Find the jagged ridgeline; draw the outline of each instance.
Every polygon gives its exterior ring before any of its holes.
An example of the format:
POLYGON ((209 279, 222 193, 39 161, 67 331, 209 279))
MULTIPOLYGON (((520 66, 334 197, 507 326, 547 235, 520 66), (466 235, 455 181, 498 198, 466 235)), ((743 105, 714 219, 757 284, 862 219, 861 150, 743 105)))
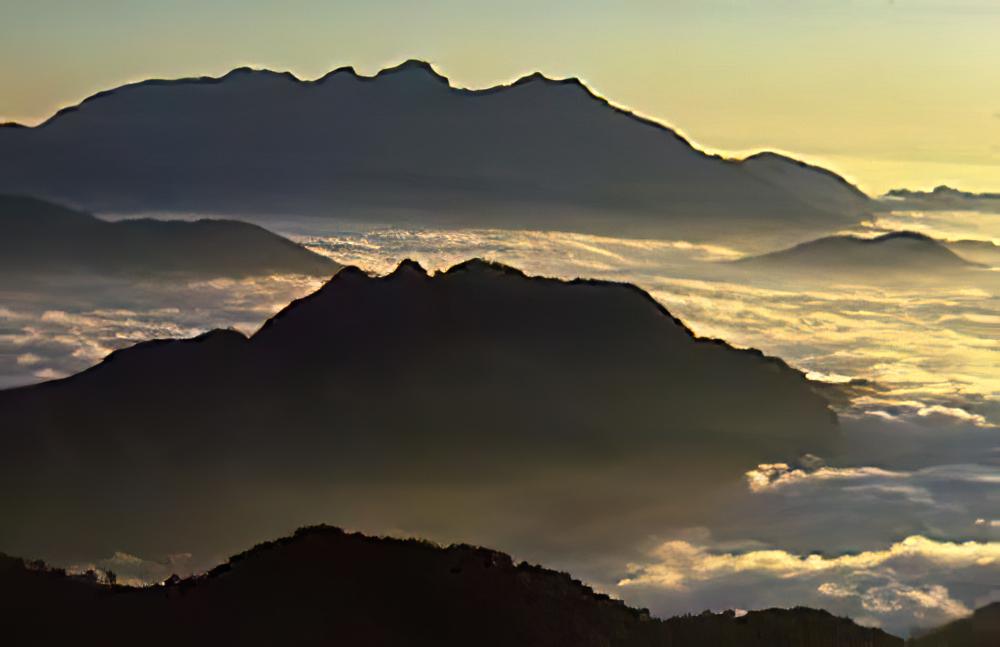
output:
POLYGON ((901 639, 823 612, 804 608, 756 611, 743 616, 707 613, 662 621, 591 590, 570 576, 523 563, 515 565, 507 554, 465 545, 442 548, 422 541, 373 538, 328 527, 312 527, 281 540, 262 544, 202 576, 142 589, 104 586, 86 578, 74 578, 0 555, 0 611, 5 639, 19 645, 78 644, 123 645, 292 645, 448 646, 701 647, 903 647, 901 639))
POLYGON ((702 153, 669 128, 614 107, 575 79, 555 81, 536 73, 508 85, 477 91, 456 88, 425 63, 411 61, 366 78, 345 67, 314 81, 302 81, 287 73, 238 69, 222 77, 147 81, 100 93, 34 127, 0 127, 0 189, 62 200, 98 212, 184 212, 253 215, 266 224, 269 218, 307 215, 367 222, 478 227, 550 229, 695 240, 731 240, 760 249, 773 249, 776 241, 795 242, 857 224, 873 205, 867 196, 832 172, 771 153, 736 161, 702 153))
POLYGON ((800 372, 757 351, 735 349, 720 341, 699 339, 647 294, 632 285, 533 278, 505 266, 471 260, 432 277, 411 261, 381 279, 347 267, 315 293, 288 306, 250 337, 221 329, 190 340, 152 341, 113 353, 98 366, 67 379, 1 392, 0 508, 5 511, 0 543, 8 552, 68 560, 110 554, 122 545, 139 554, 166 554, 182 548, 216 555, 293 525, 332 519, 342 523, 395 524, 414 515, 418 528, 465 518, 465 537, 486 526, 505 536, 549 519, 556 508, 567 528, 599 520, 621 542, 631 518, 616 519, 638 505, 674 521, 695 503, 699 491, 721 483, 738 483, 749 465, 812 453, 828 456, 837 443, 837 418, 800 372), (685 487, 685 497, 668 496, 677 487, 685 487))

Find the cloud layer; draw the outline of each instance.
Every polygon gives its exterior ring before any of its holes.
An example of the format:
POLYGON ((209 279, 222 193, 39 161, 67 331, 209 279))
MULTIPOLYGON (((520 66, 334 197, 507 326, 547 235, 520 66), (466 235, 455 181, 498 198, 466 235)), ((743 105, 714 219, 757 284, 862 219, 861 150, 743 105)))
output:
MULTIPOLYGON (((632 281, 649 290, 697 333, 764 350, 808 371, 816 387, 839 400, 843 444, 839 452, 821 456, 775 456, 742 464, 725 474, 674 473, 656 480, 626 468, 598 473, 563 464, 546 479, 493 479, 483 473, 461 483, 460 491, 429 478, 373 487, 347 479, 331 490, 300 483, 309 495, 296 510, 276 515, 266 534, 284 534, 300 523, 345 523, 366 531, 427 536, 443 541, 479 541, 570 572, 661 615, 712 608, 807 604, 829 608, 899 632, 948 619, 995 596, 996 563, 961 565, 990 556, 1000 538, 997 434, 1000 421, 996 291, 989 284, 928 287, 755 281, 731 277, 715 263, 739 257, 736 250, 672 241, 629 240, 555 233, 395 230, 338 233, 306 240, 338 260, 385 272, 406 256, 435 269, 476 255, 500 259, 536 273, 566 277, 589 276, 632 281), (606 510, 600 521, 569 522, 588 509, 606 510), (713 482, 694 496, 691 483, 713 482), (438 516, 426 513, 428 501, 443 511, 438 516), (324 510, 322 520, 304 510, 324 510), (530 534, 545 541, 523 541, 530 534)), ((288 301, 311 291, 317 283, 294 277, 271 277, 254 281, 221 281, 163 285, 128 285, 6 286, 0 312, 0 377, 9 385, 60 376, 88 367, 110 350, 152 337, 187 336, 216 326, 235 326, 249 333, 288 301)), ((138 562, 105 551, 88 562, 140 578, 159 578, 170 556, 125 545, 115 547, 138 562)), ((248 518, 277 507, 289 484, 269 483, 254 494, 255 509, 236 511, 248 518)), ((648 446, 621 447, 621 465, 650 460, 648 446)), ((196 554, 177 568, 203 568, 226 554, 196 554)))
POLYGON ((996 584, 1000 577, 1000 542, 950 542, 914 535, 877 550, 838 555, 798 554, 779 549, 758 549, 739 552, 722 550, 708 545, 679 540, 664 542, 651 551, 647 562, 629 564, 628 575, 617 583, 624 590, 638 590, 643 600, 659 600, 664 605, 677 592, 687 599, 710 596, 719 587, 757 587, 770 591, 764 597, 794 599, 800 604, 819 606, 903 633, 912 625, 933 626, 971 613, 970 605, 955 597, 954 589, 962 589, 963 596, 981 603, 1000 594, 996 584))

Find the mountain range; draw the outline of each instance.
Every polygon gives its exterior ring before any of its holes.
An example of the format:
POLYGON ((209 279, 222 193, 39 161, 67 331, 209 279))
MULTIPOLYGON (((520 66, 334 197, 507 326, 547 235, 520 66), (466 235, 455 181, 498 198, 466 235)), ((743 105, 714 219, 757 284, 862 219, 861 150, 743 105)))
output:
POLYGON ((695 506, 693 493, 683 501, 638 493, 663 491, 677 485, 730 483, 750 465, 810 452, 829 457, 838 442, 837 417, 800 372, 757 351, 735 349, 720 341, 697 338, 643 290, 624 284, 532 278, 508 267, 473 260, 432 276, 410 261, 380 279, 348 266, 314 294, 292 303, 251 336, 220 329, 193 339, 149 341, 113 353, 97 366, 68 378, 0 392, 0 506, 5 512, 0 544, 13 552, 69 561, 109 554, 123 545, 138 554, 166 554, 179 548, 210 556, 289 526, 335 515, 352 523, 399 524, 411 516, 419 528, 463 517, 467 537, 488 526, 497 537, 548 522, 556 505, 564 532, 580 547, 597 517, 619 540, 630 531, 636 505, 681 519, 695 506), (573 503, 585 494, 587 507, 573 503))
POLYGON ((132 277, 169 275, 215 277, 239 277, 277 273, 293 273, 317 276, 331 276, 341 267, 331 260, 255 225, 231 220, 172 221, 141 219, 108 222, 86 213, 34 198, 12 195, 0 195, 0 272, 5 280, 27 275, 37 277, 53 274, 86 273, 132 277))
POLYGON ((146 81, 99 93, 33 127, 0 127, 0 191, 28 193, 101 213, 177 212, 238 215, 267 225, 276 219, 309 216, 314 223, 336 219, 350 222, 579 231, 612 235, 739 242, 753 251, 795 242, 857 224, 874 204, 866 195, 834 173, 771 152, 733 161, 701 152, 670 128, 612 105, 576 79, 553 80, 535 73, 508 84, 478 91, 456 88, 424 62, 409 61, 368 78, 344 67, 313 81, 302 81, 290 74, 240 68, 221 77, 146 81))
MULTIPOLYGON (((678 617, 662 621, 589 588, 568 575, 525 563, 515 564, 507 554, 463 544, 442 548, 424 541, 375 538, 323 526, 300 529, 294 536, 256 546, 203 575, 186 579, 171 578, 161 586, 138 588, 102 585, 93 577, 71 575, 0 554, 0 615, 4 638, 18 645, 80 644, 85 645, 267 645, 478 646, 677 647, 902 647, 903 641, 880 630, 860 626, 847 619, 807 608, 755 610, 738 617, 732 612, 678 617)), ((947 643, 957 647, 972 643, 947 643)))

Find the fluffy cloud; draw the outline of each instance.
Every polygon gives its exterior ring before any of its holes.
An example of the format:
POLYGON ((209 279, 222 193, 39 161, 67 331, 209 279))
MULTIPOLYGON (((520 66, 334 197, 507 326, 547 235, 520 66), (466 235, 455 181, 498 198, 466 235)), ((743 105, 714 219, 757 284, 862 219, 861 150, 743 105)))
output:
POLYGON ((850 486, 856 490, 862 487, 881 487, 891 491, 892 487, 906 487, 901 485, 888 485, 883 482, 916 481, 954 481, 1000 485, 1000 471, 986 466, 974 465, 940 465, 913 471, 896 471, 875 467, 820 467, 816 469, 794 468, 785 463, 770 463, 759 465, 745 474, 750 491, 760 493, 811 482, 824 481, 862 482, 866 484, 850 486))
POLYGON ((827 608, 857 617, 868 617, 870 622, 903 633, 913 626, 930 626, 968 614, 975 600, 993 594, 1000 574, 1000 542, 950 542, 914 535, 881 549, 828 556, 817 553, 799 554, 780 549, 764 548, 730 552, 685 540, 673 540, 662 543, 650 552, 648 562, 628 564, 628 575, 617 583, 624 595, 633 592, 647 603, 667 605, 670 599, 711 600, 720 586, 765 590, 769 593, 758 596, 758 601, 769 601, 769 596, 827 608), (960 599, 952 592, 959 589, 963 592, 960 599))
POLYGON ((657 561, 644 565, 630 563, 629 570, 632 574, 619 582, 619 586, 653 585, 671 588, 684 587, 689 581, 708 580, 746 571, 760 572, 783 578, 806 576, 829 571, 842 571, 853 572, 875 569, 896 561, 907 560, 923 560, 934 566, 946 568, 967 568, 971 566, 1000 568, 1000 542, 940 542, 920 536, 911 536, 883 550, 829 557, 819 554, 799 555, 776 549, 750 551, 743 553, 716 553, 704 546, 698 546, 682 540, 665 542, 652 552, 657 561))
POLYGON ((786 463, 771 463, 759 465, 746 473, 748 485, 753 492, 762 492, 807 480, 853 480, 874 477, 893 479, 899 479, 908 478, 908 474, 901 472, 895 472, 875 467, 849 467, 845 468, 821 467, 811 471, 799 468, 793 469, 786 463))
POLYGON ((119 283, 108 278, 79 277, 64 285, 41 284, 7 291, 0 276, 0 292, 7 303, 0 311, 0 388, 63 377, 94 365, 114 350, 150 339, 190 337, 212 328, 236 327, 250 332, 293 299, 303 296, 318 287, 319 279, 296 276, 272 276, 238 280, 119 283))

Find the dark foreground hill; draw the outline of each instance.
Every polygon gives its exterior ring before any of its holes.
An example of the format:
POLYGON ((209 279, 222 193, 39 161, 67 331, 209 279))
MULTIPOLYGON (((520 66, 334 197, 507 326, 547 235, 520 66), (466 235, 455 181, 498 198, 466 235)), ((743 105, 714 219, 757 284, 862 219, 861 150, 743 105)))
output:
POLYGON ((762 270, 793 271, 797 273, 817 273, 827 277, 857 277, 877 280, 888 277, 904 277, 915 280, 936 278, 943 274, 949 275, 982 266, 963 259, 943 243, 920 233, 905 231, 886 233, 870 239, 853 236, 832 236, 800 244, 788 249, 746 258, 735 262, 738 266, 762 270))
POLYGON ((299 530, 293 537, 262 544, 204 575, 143 589, 105 586, 87 578, 73 578, 0 555, 0 630, 6 645, 252 645, 449 646, 704 647, 901 647, 902 641, 879 630, 861 627, 846 619, 806 608, 761 610, 738 618, 731 613, 689 616, 662 621, 591 590, 568 575, 523 563, 515 565, 507 554, 464 545, 441 548, 422 541, 372 538, 325 526, 299 530))
POLYGON ((911 639, 906 644, 911 647, 995 647, 1000 644, 1000 602, 996 602, 976 610, 971 617, 960 619, 911 639))
POLYGON ((652 518, 679 521, 703 509, 699 499, 721 484, 738 483, 746 466, 813 453, 828 457, 837 445, 837 418, 800 372, 757 351, 737 350, 718 340, 698 339, 645 292, 625 284, 532 278, 508 267, 472 260, 432 277, 411 261, 381 279, 347 267, 317 292, 288 306, 250 337, 221 329, 194 339, 147 342, 113 353, 96 367, 63 380, 0 392, 0 544, 8 551, 66 562, 102 557, 122 549, 141 556, 187 551, 210 556, 230 553, 251 539, 330 516, 364 527, 448 530, 461 518, 463 538, 496 542, 530 556, 526 545, 561 537, 557 551, 623 543, 652 518), (683 486, 686 497, 664 497, 659 493, 683 486))
POLYGON ((171 212, 252 215, 266 226, 272 217, 309 216, 364 222, 470 227, 521 228, 696 240, 733 240, 752 247, 759 237, 787 244, 856 224, 873 204, 865 194, 831 172, 771 153, 736 161, 704 154, 667 127, 613 107, 575 79, 556 81, 535 73, 508 85, 477 91, 456 88, 424 62, 411 61, 368 78, 342 67, 311 83, 287 74, 238 68, 223 77, 148 81, 102 92, 32 128, 0 128, 0 191, 16 191, 70 202, 101 213, 171 212))
POLYGON ((218 277, 239 277, 277 273, 293 273, 320 276, 332 276, 340 266, 329 259, 255 225, 229 220, 166 221, 143 219, 108 222, 88 214, 45 201, 22 196, 0 195, 0 272, 7 277, 19 274, 35 276, 56 273, 87 273, 135 276, 171 274, 218 277))

